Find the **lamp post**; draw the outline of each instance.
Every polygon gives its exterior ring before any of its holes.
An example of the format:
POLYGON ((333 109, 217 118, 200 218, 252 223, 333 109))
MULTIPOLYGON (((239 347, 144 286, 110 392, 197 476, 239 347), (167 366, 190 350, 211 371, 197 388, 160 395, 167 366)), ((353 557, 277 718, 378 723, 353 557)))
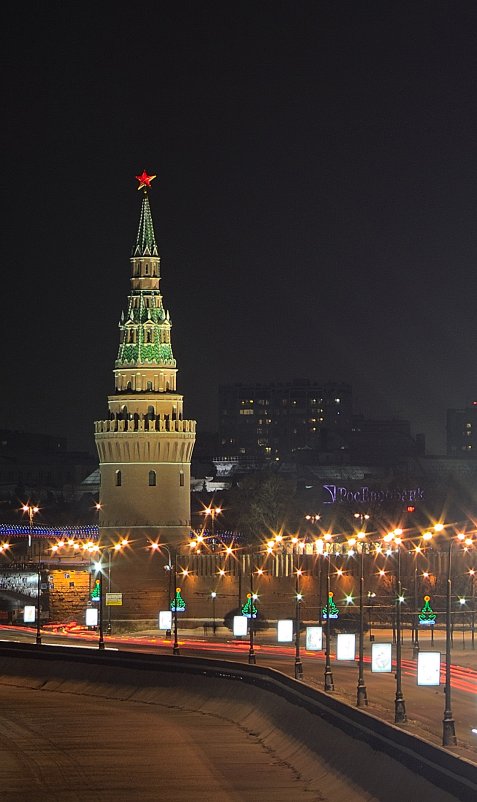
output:
POLYGON ((250 602, 250 615, 249 638, 249 646, 248 663, 255 665, 256 663, 256 657, 254 647, 254 616, 253 618, 254 602, 256 598, 253 586, 253 555, 250 553, 250 595, 251 593, 250 602))
POLYGON ((99 631, 98 650, 105 650, 104 636, 103 623, 103 579, 101 561, 99 564, 99 631))
POLYGON ((302 573, 301 566, 298 566, 298 559, 297 561, 296 571, 295 594, 296 599, 295 608, 295 679, 303 680, 303 666, 300 654, 300 605, 303 597, 302 596, 300 584, 300 580, 302 573))
POLYGON ((471 584, 471 643, 472 649, 475 649, 475 584, 474 580, 475 574, 475 570, 470 568, 469 572, 469 576, 471 584))
MULTIPOLYGON (((168 556, 168 563, 164 564, 164 568, 168 573, 168 580, 167 603, 167 608, 170 609, 171 602, 172 582, 173 568, 170 551, 167 547, 163 547, 166 549, 168 556)), ((166 638, 168 637, 170 638, 172 633, 169 628, 166 632, 166 638)))
MULTIPOLYGON (((41 551, 40 540, 38 540, 37 582, 36 618, 36 635, 35 642, 37 646, 41 646, 41 623, 40 619, 41 609, 41 551)), ((39 512, 39 507, 35 505, 27 504, 22 505, 22 511, 28 514, 29 522, 29 530, 28 543, 31 557, 32 538, 33 530, 33 516, 39 512)))
POLYGON ((401 640, 401 604, 403 599, 402 595, 401 572, 401 538, 402 530, 396 529, 392 534, 397 547, 396 604, 396 681, 395 708, 395 723, 403 723, 407 722, 407 717, 405 703, 402 688, 402 656, 401 649, 402 645, 401 640))
MULTIPOLYGON (((164 566, 164 570, 168 571, 168 586, 167 609, 171 611, 174 631, 173 652, 174 655, 180 655, 180 651, 178 641, 178 624, 176 596, 172 597, 172 583, 175 590, 177 586, 177 552, 174 550, 174 558, 172 559, 171 551, 167 545, 156 543, 158 542, 150 542, 150 548, 155 552, 167 551, 168 561, 164 566)), ((166 637, 171 637, 171 630, 166 630, 166 637)))
POLYGON ((217 594, 216 591, 212 591, 211 594, 212 606, 213 628, 213 633, 215 636, 216 632, 216 598, 217 594))
POLYGON ((419 653, 419 630, 418 607, 418 577, 417 554, 416 556, 416 564, 414 570, 414 598, 413 631, 413 657, 416 658, 419 653))
POLYGON ((33 521, 34 515, 39 512, 39 506, 28 504, 22 505, 22 511, 28 514, 29 520, 29 526, 28 545, 30 552, 30 558, 31 556, 32 539, 33 529, 33 521))
MULTIPOLYGON (((107 547, 108 559, 108 593, 111 594, 111 553, 115 553, 117 554, 121 551, 123 547, 129 545, 128 539, 124 538, 119 542, 111 546, 107 547)), ((108 599, 106 599, 106 603, 108 608, 108 613, 107 634, 111 635, 112 631, 111 604, 108 604, 108 599)))
POLYGON ((368 706, 367 691, 364 679, 364 559, 365 545, 363 540, 361 540, 360 547, 360 573, 359 596, 359 620, 360 624, 359 635, 359 649, 358 672, 357 695, 357 706, 368 706))
MULTIPOLYGON (((173 608, 174 641, 173 642, 173 653, 176 657, 180 655, 180 650, 178 640, 178 620, 177 597, 177 589, 175 592, 173 608)), ((177 586, 177 554, 178 553, 174 552, 173 571, 173 586, 176 590, 177 586)))
POLYGON ((40 546, 40 542, 38 542, 38 555, 37 578, 37 584, 38 588, 37 597, 36 620, 36 637, 35 641, 37 646, 41 646, 42 641, 41 640, 41 566, 40 557, 41 553, 40 546))
POLYGON ((100 559, 92 564, 96 577, 96 583, 98 587, 98 636, 98 650, 104 650, 105 646, 104 641, 103 618, 103 569, 101 560, 100 559))
POLYGON ((325 691, 334 691, 334 686, 333 675, 331 669, 331 661, 330 657, 331 641, 330 607, 331 590, 330 583, 330 552, 326 553, 327 567, 326 575, 327 597, 327 615, 325 635, 325 661, 324 684, 325 691))
POLYGON ((445 705, 443 719, 443 746, 456 745, 457 741, 455 731, 455 723, 452 712, 451 701, 451 611, 452 589, 452 549, 453 541, 450 535, 448 539, 446 594, 446 658, 445 681, 445 705))
POLYGON ((215 520, 216 516, 222 512, 222 507, 217 507, 209 506, 202 511, 206 519, 210 516, 211 520, 211 535, 212 551, 215 551, 215 520))
POLYGON ((372 627, 374 619, 374 615, 373 610, 374 600, 376 597, 376 592, 372 591, 368 591, 367 595, 368 599, 368 603, 369 611, 368 615, 369 623, 369 639, 371 642, 374 641, 374 636, 372 631, 372 627))

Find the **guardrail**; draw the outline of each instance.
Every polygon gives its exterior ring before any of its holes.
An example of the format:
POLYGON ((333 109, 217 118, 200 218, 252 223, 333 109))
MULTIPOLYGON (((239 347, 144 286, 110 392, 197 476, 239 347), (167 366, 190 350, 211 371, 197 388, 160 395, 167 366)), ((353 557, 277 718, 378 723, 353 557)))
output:
MULTIPOLYGON (((462 802, 474 802, 477 798, 477 765, 381 720, 366 712, 346 704, 321 691, 303 684, 274 669, 216 659, 128 652, 93 651, 89 649, 48 646, 37 647, 29 644, 1 643, 0 658, 14 658, 17 666, 18 658, 36 662, 22 666, 27 669, 51 666, 52 674, 58 664, 83 664, 113 668, 179 675, 193 675, 243 683, 269 692, 290 704, 305 710, 353 737, 367 744, 373 749, 386 755, 462 802)), ((114 672, 108 671, 107 682, 113 686, 115 682, 114 672)), ((317 751, 317 743, 305 745, 317 751)), ((307 736, 305 731, 303 738, 305 744, 307 736)))

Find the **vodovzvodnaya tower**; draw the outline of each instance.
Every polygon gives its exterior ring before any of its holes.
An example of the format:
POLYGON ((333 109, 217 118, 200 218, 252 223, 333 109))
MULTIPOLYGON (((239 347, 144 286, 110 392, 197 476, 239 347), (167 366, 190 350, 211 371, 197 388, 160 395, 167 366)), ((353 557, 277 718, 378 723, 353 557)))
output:
POLYGON ((131 289, 126 313, 121 313, 119 349, 114 371, 115 393, 108 397, 109 419, 95 422, 95 438, 100 464, 100 537, 108 539, 119 536, 138 538, 145 537, 178 545, 190 533, 190 463, 195 440, 196 421, 183 419, 183 397, 176 392, 176 364, 171 347, 171 319, 164 307, 160 287, 160 263, 147 190, 153 177, 144 173, 138 177, 143 193, 137 238, 131 256, 131 289))

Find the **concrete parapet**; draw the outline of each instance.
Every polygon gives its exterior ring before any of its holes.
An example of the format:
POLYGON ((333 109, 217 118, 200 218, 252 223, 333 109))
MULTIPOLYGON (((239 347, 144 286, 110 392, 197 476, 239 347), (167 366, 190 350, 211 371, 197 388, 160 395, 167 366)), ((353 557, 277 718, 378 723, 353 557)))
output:
POLYGON ((189 711, 194 710, 237 725, 263 742, 271 754, 290 765, 306 783, 310 798, 331 799, 335 802, 396 802, 431 799, 435 802, 474 802, 477 794, 477 766, 400 729, 271 669, 221 660, 121 653, 47 647, 1 645, 0 650, 0 681, 4 684, 14 683, 18 687, 110 698, 112 704, 122 705, 122 701, 164 705, 189 711))

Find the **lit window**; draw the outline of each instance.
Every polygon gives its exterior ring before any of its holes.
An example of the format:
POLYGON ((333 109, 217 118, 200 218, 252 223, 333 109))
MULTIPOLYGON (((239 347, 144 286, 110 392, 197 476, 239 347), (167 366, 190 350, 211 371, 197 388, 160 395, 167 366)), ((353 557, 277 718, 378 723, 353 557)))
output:
POLYGON ((181 469, 179 476, 180 482, 180 486, 183 487, 184 485, 184 473, 181 469))

